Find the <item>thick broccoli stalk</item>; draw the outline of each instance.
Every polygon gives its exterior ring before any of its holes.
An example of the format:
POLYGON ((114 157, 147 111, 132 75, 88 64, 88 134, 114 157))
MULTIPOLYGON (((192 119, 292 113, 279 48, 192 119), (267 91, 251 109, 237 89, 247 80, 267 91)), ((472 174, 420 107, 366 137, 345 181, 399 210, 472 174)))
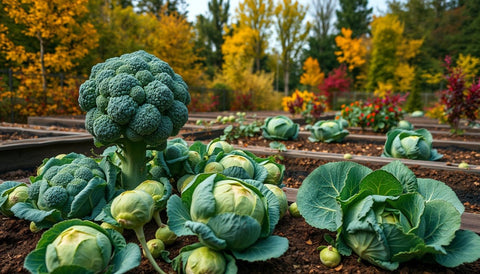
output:
POLYGON ((188 110, 186 106, 190 103, 190 95, 188 91, 188 87, 180 75, 176 74, 167 63, 144 51, 138 51, 117 57, 111 58, 102 63, 96 64, 92 69, 89 79, 81 85, 79 93, 79 104, 82 109, 87 112, 85 124, 86 128, 94 137, 96 146, 116 145, 118 149, 116 153, 121 162, 120 166, 122 173, 120 185, 125 189, 133 189, 139 184, 148 178, 146 150, 150 149, 163 150, 166 146, 166 142, 169 137, 177 135, 179 131, 188 120, 188 110))

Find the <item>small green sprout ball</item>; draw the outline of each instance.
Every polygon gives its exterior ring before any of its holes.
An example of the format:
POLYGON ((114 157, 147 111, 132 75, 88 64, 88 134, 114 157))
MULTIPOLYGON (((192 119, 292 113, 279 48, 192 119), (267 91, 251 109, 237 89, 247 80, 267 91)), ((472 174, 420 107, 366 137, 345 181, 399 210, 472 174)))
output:
POLYGON ((165 245, 169 245, 173 244, 176 240, 177 239, 177 235, 172 231, 170 229, 168 225, 163 224, 156 230, 155 234, 155 238, 162 241, 165 245))
MULTIPOLYGON (((147 242, 147 246, 149 250, 153 257, 154 258, 159 258, 164 250, 165 250, 165 246, 163 242, 161 240, 157 239, 152 239, 147 242)), ((145 257, 146 255, 145 250, 143 250, 143 253, 145 257)))
POLYGON ((196 249, 191 253, 187 260, 185 268, 185 273, 213 273, 217 274, 225 273, 226 267, 226 261, 222 253, 209 248, 205 246, 196 249))
POLYGON ((162 145, 168 137, 176 135, 188 119, 188 111, 186 106, 190 103, 190 97, 187 85, 180 75, 176 74, 167 63, 144 51, 140 50, 135 52, 108 59, 103 63, 99 63, 92 67, 89 79, 82 84, 79 91, 79 104, 82 110, 86 111, 86 128, 94 137, 96 141, 103 145, 114 144, 125 139, 132 142, 144 142, 148 145, 154 147, 162 145))
POLYGON ((297 203, 295 202, 293 202, 289 207, 288 209, 291 216, 294 217, 300 217, 301 215, 298 209, 297 203))
POLYGON ((116 197, 114 199, 111 206, 111 212, 112 216, 123 228, 130 229, 135 229, 141 227, 152 219, 154 208, 154 201, 151 195, 141 190, 132 190, 130 191, 125 191, 120 194, 116 197))
POLYGON ((337 250, 337 249, 330 245, 321 250, 319 256, 321 261, 325 266, 330 267, 335 267, 339 265, 341 260, 341 256, 337 250))

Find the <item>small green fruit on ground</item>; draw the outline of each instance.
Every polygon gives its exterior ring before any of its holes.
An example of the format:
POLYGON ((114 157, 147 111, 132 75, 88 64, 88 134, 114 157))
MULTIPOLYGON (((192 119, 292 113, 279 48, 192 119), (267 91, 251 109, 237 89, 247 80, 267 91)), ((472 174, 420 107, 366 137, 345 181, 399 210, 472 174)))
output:
POLYGON ((465 162, 461 162, 458 166, 460 168, 465 169, 469 169, 469 164, 465 162))
POLYGON ((321 261, 325 266, 330 267, 335 267, 339 265, 341 260, 341 256, 337 250, 337 249, 330 245, 323 249, 322 249, 319 255, 321 261))
POLYGON ((299 217, 301 216, 298 209, 297 204, 295 201, 294 203, 292 203, 289 207, 289 212, 291 216, 295 217, 299 217))
MULTIPOLYGON (((153 258, 157 258, 161 256, 162 251, 165 250, 165 246, 163 242, 161 240, 157 239, 151 239, 153 240, 149 240, 147 243, 148 248, 153 257, 153 258)), ((143 251, 144 256, 146 256, 145 251, 143 251)))
POLYGON ((155 234, 155 238, 160 240, 166 245, 170 245, 174 243, 177 238, 176 234, 172 231, 170 229, 167 225, 163 225, 157 229, 155 234))
POLYGON ((347 153, 343 155, 343 158, 347 160, 350 159, 352 159, 352 154, 348 153, 347 153))

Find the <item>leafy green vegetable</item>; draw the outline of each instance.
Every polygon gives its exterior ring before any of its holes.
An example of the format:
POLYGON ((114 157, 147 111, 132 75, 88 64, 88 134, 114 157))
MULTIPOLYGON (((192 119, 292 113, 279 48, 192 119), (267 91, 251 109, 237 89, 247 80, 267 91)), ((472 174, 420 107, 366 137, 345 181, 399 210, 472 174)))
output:
POLYGON ((404 158, 419 160, 430 160, 432 161, 437 160, 443 157, 443 155, 439 154, 436 149, 432 149, 432 143, 433 139, 431 133, 425 129, 411 130, 395 129, 387 132, 387 138, 382 155, 383 157, 404 158))
POLYGON ((146 150, 151 149, 164 150, 168 137, 177 135, 179 131, 188 119, 188 110, 186 106, 190 103, 190 97, 187 85, 180 75, 176 74, 167 63, 144 51, 140 50, 109 59, 92 67, 89 79, 80 86, 78 102, 82 110, 87 112, 85 122, 85 127, 94 137, 96 146, 116 145, 117 149, 115 152, 121 162, 121 187, 127 189, 132 189, 148 178, 146 150))
POLYGON ((312 142, 324 142, 328 143, 335 142, 340 142, 350 133, 344 129, 341 121, 337 120, 326 120, 324 121, 320 121, 316 122, 313 126, 309 125, 306 126, 306 129, 311 131, 311 135, 308 139, 312 142))
POLYGON ((280 114, 279 116, 270 117, 266 118, 263 126, 261 127, 263 131, 262 132, 264 138, 270 140, 293 140, 297 139, 299 131, 299 124, 295 123, 289 118, 280 114))
POLYGON ((414 259, 423 259, 427 261, 432 257, 440 264, 451 268, 467 262, 472 262, 480 258, 480 236, 460 229, 461 214, 464 210, 463 205, 452 190, 442 182, 430 179, 417 179, 407 167, 399 161, 395 161, 377 170, 373 171, 354 162, 339 162, 322 165, 311 173, 303 182, 297 194, 298 209, 307 222, 314 227, 337 232, 336 248, 343 255, 350 255, 352 250, 364 260, 388 270, 395 270, 400 263, 414 259))
POLYGON ((168 200, 167 210, 169 227, 177 236, 197 235, 202 244, 216 250, 230 251, 235 258, 250 261, 266 260, 272 258, 281 256, 288 248, 288 240, 282 237, 272 235, 273 230, 279 219, 280 210, 277 197, 261 183, 247 183, 241 180, 218 174, 199 174, 184 190, 181 197, 173 196, 168 200))
POLYGON ((59 222, 43 234, 36 247, 25 259, 24 267, 32 273, 105 273, 105 272, 117 274, 124 273, 140 265, 141 255, 138 245, 131 243, 127 244, 121 234, 116 231, 111 229, 105 230, 95 223, 88 221, 83 221, 76 219, 59 222))
POLYGON ((29 198, 27 185, 25 183, 10 181, 6 181, 0 184, 0 213, 6 216, 13 216, 11 209, 15 204, 21 202, 25 202, 29 198))
POLYGON ((115 187, 118 170, 107 159, 97 160, 78 153, 72 153, 65 155, 61 155, 44 160, 42 164, 37 170, 37 176, 29 178, 32 183, 28 188, 28 200, 18 203, 11 208, 16 217, 32 221, 39 228, 51 227, 55 223, 67 219, 78 218, 92 220, 101 212, 103 207, 118 194, 115 187))

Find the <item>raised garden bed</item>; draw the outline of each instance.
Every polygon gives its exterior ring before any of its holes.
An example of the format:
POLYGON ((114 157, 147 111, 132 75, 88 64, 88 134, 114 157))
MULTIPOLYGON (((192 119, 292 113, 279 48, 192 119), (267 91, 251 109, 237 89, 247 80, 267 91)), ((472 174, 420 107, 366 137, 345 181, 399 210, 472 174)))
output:
MULTIPOLYGON (((249 150, 258 155, 278 155, 283 157, 281 161, 286 167, 284 182, 288 186, 287 193, 291 202, 295 200, 296 190, 306 176, 318 166, 327 162, 343 160, 343 152, 355 154, 352 160, 377 169, 392 159, 379 157, 384 141, 380 135, 375 138, 360 134, 349 136, 343 144, 333 144, 311 143, 314 147, 310 149, 304 139, 309 135, 305 132, 300 135, 300 141, 286 142, 288 150, 282 153, 268 148, 268 141, 258 137, 238 140, 236 144, 241 148, 249 150), (353 149, 356 142, 359 150, 355 153, 353 149), (360 140, 368 137, 370 143, 360 140)), ((329 273, 337 271, 347 273, 389 273, 364 262, 357 262, 358 256, 344 257, 340 266, 335 270, 330 269, 321 264, 316 247, 327 244, 323 239, 323 235, 330 232, 310 227, 302 218, 294 218, 287 214, 279 223, 274 233, 288 238, 290 243, 289 249, 282 257, 264 262, 253 263, 237 262, 239 273, 329 273)), ((471 213, 480 213, 480 169, 477 162, 480 158, 479 149, 470 149, 470 163, 477 163, 467 170, 457 168, 458 159, 468 158, 464 156, 458 156, 460 150, 469 150, 461 144, 457 144, 454 152, 443 153, 450 155, 456 154, 457 158, 435 162, 403 160, 414 172, 419 177, 433 178, 444 182, 451 186, 464 204, 467 212, 462 220, 462 226, 480 233, 478 216, 471 213)), ((22 267, 24 258, 34 247, 41 235, 30 232, 27 221, 2 217, 0 228, 0 253, 4 255, 5 262, 0 268, 0 273, 27 273, 22 267)), ((475 262, 450 269, 438 265, 413 262, 401 265, 397 273, 480 273, 480 259, 475 262)), ((222 134, 223 128, 219 127, 205 131, 200 127, 191 127, 191 131, 181 134, 191 140, 201 140, 205 142, 222 134)), ((171 258, 177 255, 181 246, 198 241, 195 237, 183 237, 169 248, 171 258)), ((142 265, 129 273, 153 273, 153 269, 146 259, 142 259, 142 265)), ((8 179, 25 178, 32 174, 34 168, 30 165, 30 170, 7 178, 0 174, 0 179, 8 179)), ((156 227, 153 221, 146 226, 146 238, 153 238, 156 227)), ((127 242, 138 242, 132 230, 124 233, 127 242)), ((442 153, 441 149, 449 149, 454 143, 445 142, 442 146, 440 142, 433 144, 442 153)), ((67 152, 72 151, 79 152, 79 145, 72 142, 67 152)), ((172 271, 170 266, 157 259, 163 270, 172 271)), ((0 155, 18 153, 13 150, 7 152, 0 150, 0 155)), ((45 159, 59 153, 50 150, 45 159)), ((90 137, 87 141, 91 147, 94 140, 90 137)), ((26 151, 23 157, 29 157, 26 151)), ((39 149, 33 146, 30 148, 39 149)))

